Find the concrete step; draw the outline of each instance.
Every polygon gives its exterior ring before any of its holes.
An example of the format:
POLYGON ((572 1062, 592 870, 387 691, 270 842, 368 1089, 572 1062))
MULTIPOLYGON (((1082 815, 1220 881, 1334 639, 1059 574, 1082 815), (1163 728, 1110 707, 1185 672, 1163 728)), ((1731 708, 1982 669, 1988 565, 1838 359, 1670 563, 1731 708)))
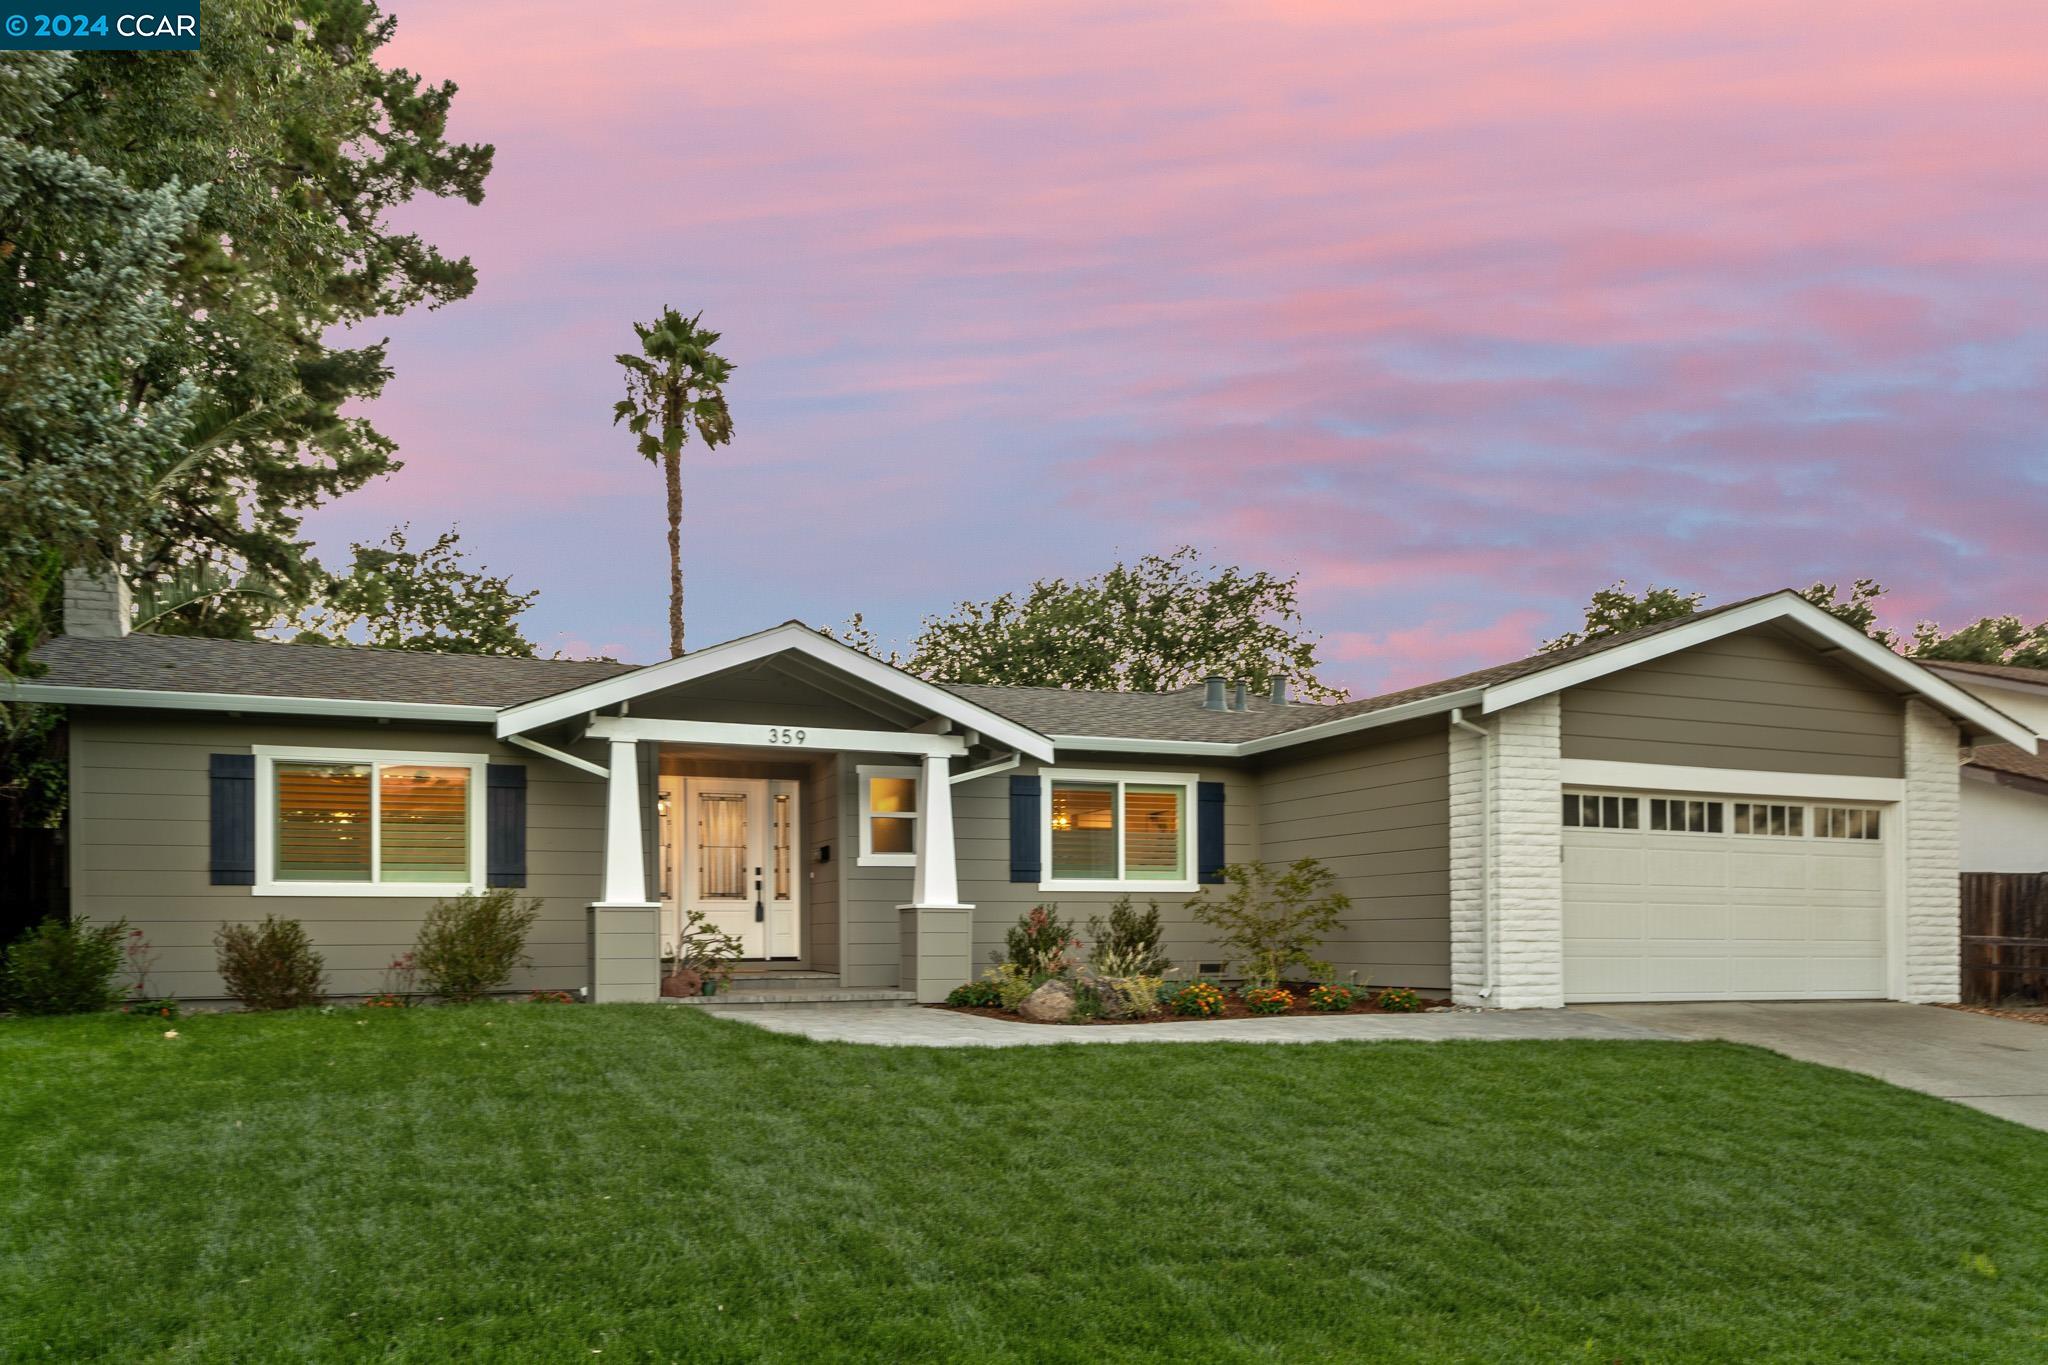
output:
POLYGON ((742 1013, 767 1009, 878 1008, 908 1008, 917 1006, 914 992, 889 988, 848 989, 835 987, 826 989, 762 991, 738 988, 711 996, 673 998, 663 1002, 716 1012, 742 1013))

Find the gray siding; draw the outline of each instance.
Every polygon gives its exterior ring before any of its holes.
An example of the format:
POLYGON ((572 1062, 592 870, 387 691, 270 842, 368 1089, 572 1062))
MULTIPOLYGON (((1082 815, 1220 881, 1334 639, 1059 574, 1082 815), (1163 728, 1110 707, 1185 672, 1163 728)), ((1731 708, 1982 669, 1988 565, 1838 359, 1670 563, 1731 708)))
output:
MULTIPOLYGON (((842 754, 837 776, 838 834, 834 857, 839 866, 840 970, 842 985, 862 988, 897 987, 902 968, 902 929, 897 907, 911 900, 912 870, 907 867, 861 867, 858 862, 860 843, 857 768, 861 765, 916 767, 916 762, 899 755, 871 754, 842 754)), ((963 899, 974 899, 963 884, 963 899)))
MULTIPOLYGON (((1035 905, 1055 903, 1084 939, 1088 916, 1105 914, 1122 892, 1041 892, 1036 883, 1012 883, 1009 879, 1009 776, 1007 772, 954 787, 956 826, 963 900, 974 905, 972 962, 977 975, 1003 948, 1006 931, 1035 905)), ((1260 858, 1257 778, 1247 767, 1226 768, 1206 760, 1150 760, 1132 755, 1064 755, 1058 767, 1129 771, 1196 772, 1203 781, 1221 781, 1225 787, 1225 857, 1233 862, 1260 858)), ((1189 893, 1131 891, 1135 904, 1157 901, 1165 928, 1164 947, 1175 963, 1191 974, 1196 961, 1215 957, 1213 944, 1184 906, 1189 893)), ((1027 761, 1015 772, 1030 773, 1042 766, 1027 761)))
POLYGON ((839 764, 836 756, 829 755, 811 766, 801 788, 802 830, 799 871, 803 879, 806 966, 817 970, 834 971, 840 968, 841 950, 839 905, 840 881, 846 850, 839 836, 839 764), (818 855, 821 847, 830 846, 831 862, 819 864, 818 855))
POLYGON ((386 964, 411 947, 431 897, 257 897, 248 887, 211 886, 208 869, 208 761, 212 753, 247 753, 255 744, 484 753, 494 762, 523 764, 528 770, 527 894, 543 901, 528 945, 534 967, 515 976, 514 987, 573 989, 586 984, 587 910, 601 879, 605 784, 597 778, 494 741, 485 729, 246 721, 200 714, 112 713, 74 707, 70 720, 72 886, 75 911, 100 920, 124 917, 160 951, 151 987, 189 1000, 220 997, 212 937, 223 922, 250 922, 269 914, 301 920, 326 959, 330 990, 341 995, 377 990, 386 964))
POLYGON ((1561 704, 1562 752, 1564 758, 1893 778, 1902 777, 1902 712, 1899 700, 1777 630, 1768 628, 1727 637, 1564 691, 1561 704))
POLYGON ((1326 944, 1324 952, 1342 978, 1354 974, 1366 984, 1448 989, 1450 956, 1449 913, 1450 885, 1448 739, 1435 721, 1426 732, 1307 757, 1269 763, 1261 778, 1262 851, 1267 862, 1282 864, 1312 856, 1336 873, 1338 887, 1353 899, 1344 928, 1326 944))

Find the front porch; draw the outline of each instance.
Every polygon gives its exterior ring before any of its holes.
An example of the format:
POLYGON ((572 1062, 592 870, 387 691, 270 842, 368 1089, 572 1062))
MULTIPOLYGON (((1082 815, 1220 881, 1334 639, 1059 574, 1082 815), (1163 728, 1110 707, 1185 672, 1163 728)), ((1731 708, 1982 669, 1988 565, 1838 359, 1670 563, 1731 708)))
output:
POLYGON ((972 974, 972 906, 961 899, 953 810, 953 784, 1053 753, 1044 736, 793 624, 506 712, 499 731, 509 741, 602 777, 606 787, 601 890, 590 908, 588 998, 595 1002, 660 1001, 664 959, 692 912, 742 942, 742 988, 701 1002, 729 1006, 934 1002, 972 974), (602 745, 603 763, 564 751, 602 745))

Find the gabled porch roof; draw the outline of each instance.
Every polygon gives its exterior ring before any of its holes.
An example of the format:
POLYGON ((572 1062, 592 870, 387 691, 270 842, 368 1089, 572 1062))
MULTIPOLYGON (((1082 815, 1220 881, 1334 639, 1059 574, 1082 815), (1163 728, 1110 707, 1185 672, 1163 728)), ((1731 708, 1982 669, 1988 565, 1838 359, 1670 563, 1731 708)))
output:
POLYGON ((866 705, 901 717, 908 728, 920 717, 937 717, 980 734, 985 741, 1041 761, 1053 760, 1054 743, 1036 730, 831 639, 796 621, 791 622, 627 673, 601 679, 505 709, 496 716, 496 735, 509 738, 734 670, 765 663, 824 690, 844 693, 866 705))

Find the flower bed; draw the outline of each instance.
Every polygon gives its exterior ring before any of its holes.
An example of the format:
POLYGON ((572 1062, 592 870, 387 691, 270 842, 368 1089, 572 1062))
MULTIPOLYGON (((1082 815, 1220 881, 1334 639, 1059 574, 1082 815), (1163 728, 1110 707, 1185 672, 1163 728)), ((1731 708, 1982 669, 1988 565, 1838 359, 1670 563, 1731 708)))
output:
POLYGON ((1269 999, 1265 1008, 1257 1010, 1238 989, 1222 992, 1222 1004, 1216 1013, 1177 1013, 1168 1008, 1152 1014, 1117 1017, 1102 1016, 1053 1021, 1030 1020, 1014 1010, 995 1007, 935 1004, 926 1007, 1021 1023, 1049 1023, 1053 1026, 1131 1025, 1195 1022, 1207 1020, 1288 1017, 1326 1017, 1337 1014, 1390 1014, 1434 1011, 1451 1008, 1450 1000, 1416 995, 1413 1009, 1385 1008, 1379 1003, 1380 990, 1353 992, 1351 1001, 1341 1008, 1310 1002, 1316 988, 1306 983, 1286 983, 1281 989, 1291 998, 1277 1010, 1269 999))

